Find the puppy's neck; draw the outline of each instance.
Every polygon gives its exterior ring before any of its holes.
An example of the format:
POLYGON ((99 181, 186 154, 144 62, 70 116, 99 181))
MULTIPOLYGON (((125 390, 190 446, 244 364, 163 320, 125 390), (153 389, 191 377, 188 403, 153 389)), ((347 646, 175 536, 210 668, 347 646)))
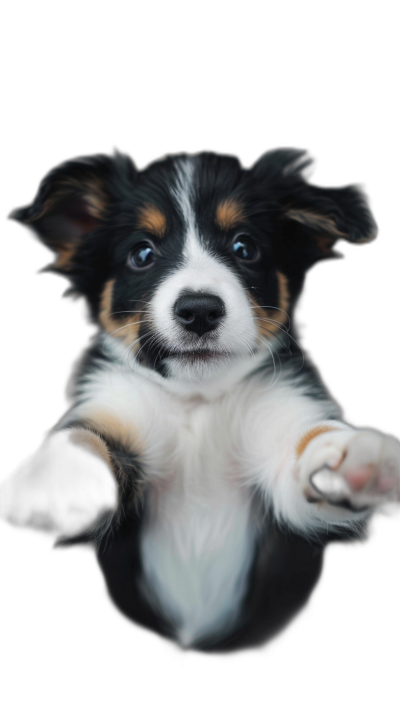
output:
POLYGON ((218 370, 209 375, 196 379, 187 379, 170 375, 165 375, 140 363, 127 359, 127 351, 125 346, 117 339, 104 335, 105 339, 104 346, 105 352, 115 365, 117 369, 122 369, 127 379, 132 375, 142 375, 144 380, 149 380, 157 385, 163 390, 184 400, 214 401, 234 390, 236 386, 262 366, 274 365, 274 344, 270 349, 263 347, 255 354, 230 359, 218 370))

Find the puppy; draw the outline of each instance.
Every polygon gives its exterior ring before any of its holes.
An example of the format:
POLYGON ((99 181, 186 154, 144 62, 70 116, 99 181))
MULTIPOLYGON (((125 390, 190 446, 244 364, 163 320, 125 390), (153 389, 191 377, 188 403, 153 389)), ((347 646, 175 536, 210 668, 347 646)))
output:
POLYGON ((111 597, 126 616, 189 647, 226 650, 260 642, 275 633, 304 604, 318 578, 326 542, 362 536, 374 508, 389 500, 400 500, 400 443, 373 430, 359 430, 343 422, 340 410, 298 345, 291 318, 307 271, 315 262, 334 256, 333 246, 339 238, 358 244, 372 240, 377 230, 362 193, 355 187, 327 189, 309 185, 302 175, 309 162, 302 151, 284 149, 267 153, 248 171, 235 158, 208 153, 167 157, 139 173, 127 156, 97 156, 70 161, 48 173, 32 205, 15 211, 11 216, 32 228, 56 256, 50 269, 70 278, 70 292, 85 296, 99 333, 75 374, 71 407, 36 454, 3 487, 3 515, 16 524, 52 528, 62 543, 94 541, 111 597))

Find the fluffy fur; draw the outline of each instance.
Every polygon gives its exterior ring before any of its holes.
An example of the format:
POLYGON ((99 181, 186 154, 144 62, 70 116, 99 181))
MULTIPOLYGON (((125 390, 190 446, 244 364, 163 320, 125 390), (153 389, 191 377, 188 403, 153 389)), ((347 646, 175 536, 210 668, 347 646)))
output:
POLYGON ((338 238, 358 243, 372 240, 377 229, 359 188, 323 189, 308 184, 302 174, 309 161, 300 150, 278 150, 264 155, 251 170, 244 170, 235 158, 210 154, 168 157, 139 173, 127 156, 96 156, 68 162, 46 176, 32 205, 14 212, 13 217, 32 228, 57 255, 51 269, 69 277, 72 291, 85 296, 100 331, 74 378, 73 403, 36 455, 3 487, 4 515, 17 524, 51 527, 64 543, 93 540, 113 600, 129 617, 179 641, 182 645, 207 649, 241 647, 269 637, 305 602, 319 575, 324 545, 333 538, 360 537, 375 506, 400 497, 400 443, 373 430, 357 430, 341 421, 341 412, 298 345, 293 327, 293 310, 309 266, 334 255, 333 246, 338 238))

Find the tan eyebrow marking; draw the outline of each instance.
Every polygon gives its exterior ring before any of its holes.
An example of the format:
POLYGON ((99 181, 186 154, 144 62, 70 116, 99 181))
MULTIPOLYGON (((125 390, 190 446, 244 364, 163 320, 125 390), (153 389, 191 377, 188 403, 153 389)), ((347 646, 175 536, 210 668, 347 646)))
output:
POLYGON ((235 199, 231 198, 223 201, 217 206, 216 215, 215 219, 218 226, 223 230, 228 230, 233 227, 239 222, 244 220, 246 216, 243 206, 235 199))
POLYGON ((162 211, 156 206, 152 204, 145 204, 140 210, 137 224, 137 228, 153 233, 157 237, 161 238, 165 235, 167 224, 166 218, 162 211))

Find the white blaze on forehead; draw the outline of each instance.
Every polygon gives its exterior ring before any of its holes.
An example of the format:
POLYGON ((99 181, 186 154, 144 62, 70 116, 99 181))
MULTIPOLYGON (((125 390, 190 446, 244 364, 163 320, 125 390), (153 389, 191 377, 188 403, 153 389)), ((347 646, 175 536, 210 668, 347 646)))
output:
POLYGON ((196 162, 192 156, 178 161, 176 165, 176 182, 171 192, 185 226, 185 240, 183 254, 187 260, 195 256, 206 253, 201 246, 198 228, 194 209, 195 187, 194 181, 196 162))
POLYGON ((195 162, 194 158, 187 158, 178 160, 176 164, 176 180, 175 185, 171 188, 171 193, 178 208, 182 216, 187 230, 194 230, 196 223, 193 205, 194 191, 194 182, 195 162))

